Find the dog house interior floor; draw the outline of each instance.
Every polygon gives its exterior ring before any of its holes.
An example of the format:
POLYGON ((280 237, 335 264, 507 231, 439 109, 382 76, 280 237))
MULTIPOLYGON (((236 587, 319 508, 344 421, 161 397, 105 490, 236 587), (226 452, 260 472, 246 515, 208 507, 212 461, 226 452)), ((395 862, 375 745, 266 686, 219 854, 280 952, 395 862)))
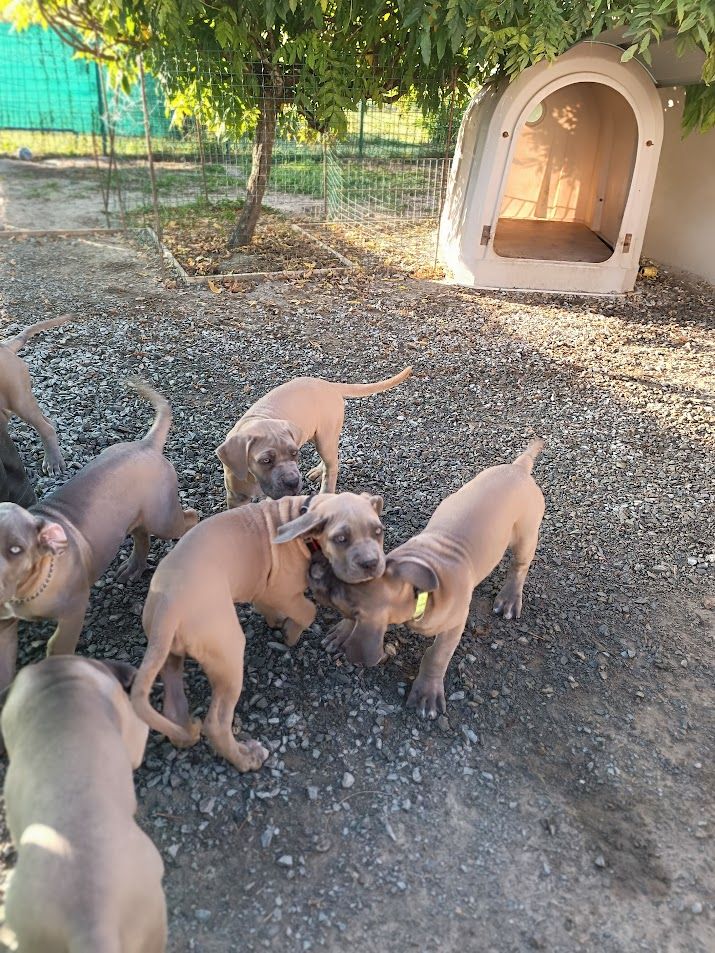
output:
POLYGON ((499 218, 495 237, 494 250, 501 257, 537 260, 583 262, 596 263, 606 261, 613 253, 613 249, 595 233, 582 223, 521 219, 499 218))

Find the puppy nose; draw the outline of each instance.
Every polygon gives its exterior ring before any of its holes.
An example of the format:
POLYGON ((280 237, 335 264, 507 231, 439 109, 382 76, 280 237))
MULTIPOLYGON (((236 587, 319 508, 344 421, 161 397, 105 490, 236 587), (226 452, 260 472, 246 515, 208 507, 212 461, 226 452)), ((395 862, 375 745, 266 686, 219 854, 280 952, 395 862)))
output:
POLYGON ((358 565, 363 569, 367 571, 372 571, 376 569, 378 565, 379 559, 376 557, 369 557, 358 560, 358 565))
POLYGON ((298 487, 300 482, 300 476, 296 475, 291 476, 287 476, 284 480, 285 485, 289 488, 293 488, 294 489, 298 487))

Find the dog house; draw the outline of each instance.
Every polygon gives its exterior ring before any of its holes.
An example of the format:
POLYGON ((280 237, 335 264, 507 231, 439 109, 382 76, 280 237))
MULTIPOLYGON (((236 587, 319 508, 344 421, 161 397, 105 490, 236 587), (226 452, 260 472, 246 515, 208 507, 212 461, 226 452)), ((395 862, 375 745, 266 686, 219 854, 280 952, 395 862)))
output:
POLYGON ((470 286, 594 293, 623 293, 634 287, 663 137, 662 106, 650 73, 637 61, 621 62, 622 49, 603 43, 585 41, 554 61, 529 68, 513 81, 499 81, 484 87, 469 105, 462 122, 452 167, 440 230, 440 254, 456 282, 470 286))

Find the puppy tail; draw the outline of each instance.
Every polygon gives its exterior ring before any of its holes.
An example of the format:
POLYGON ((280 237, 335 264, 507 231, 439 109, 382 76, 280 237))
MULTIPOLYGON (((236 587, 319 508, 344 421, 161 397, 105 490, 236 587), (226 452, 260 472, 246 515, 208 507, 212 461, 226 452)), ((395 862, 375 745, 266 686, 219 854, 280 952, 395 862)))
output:
POLYGON ((65 324, 73 319, 73 315, 66 314, 59 317, 38 322, 27 327, 17 335, 2 342, 6 348, 7 347, 15 353, 19 352, 29 339, 37 334, 65 324))
POLYGON ((398 374, 388 379, 372 383, 362 384, 335 383, 343 397, 360 397, 367 396, 388 390, 393 388, 411 376, 412 372, 412 367, 408 366, 398 374))
POLYGON ((170 404, 166 398, 146 382, 138 378, 129 378, 127 384, 153 406, 156 412, 156 417, 150 429, 143 440, 159 451, 163 451, 172 421, 172 412, 170 404))
POLYGON ((543 449, 545 444, 543 438, 536 438, 531 442, 523 453, 514 460, 514 465, 519 466, 528 473, 532 472, 533 466, 536 459, 543 449))
POLYGON ((163 612, 158 625, 152 624, 146 653, 131 686, 131 700, 135 713, 152 729, 167 736, 172 743, 181 747, 187 747, 194 744, 198 739, 200 731, 200 722, 195 722, 188 726, 179 725, 157 711, 151 704, 150 693, 157 676, 167 660, 174 639, 176 628, 174 622, 163 612))

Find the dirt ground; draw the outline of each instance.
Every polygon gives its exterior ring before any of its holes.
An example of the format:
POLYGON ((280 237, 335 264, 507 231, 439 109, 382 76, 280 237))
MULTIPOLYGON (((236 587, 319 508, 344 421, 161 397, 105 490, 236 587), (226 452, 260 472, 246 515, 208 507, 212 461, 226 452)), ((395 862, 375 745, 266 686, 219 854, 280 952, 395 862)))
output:
MULTIPOLYGON (((424 646, 404 628, 392 634, 396 656, 377 670, 359 671, 325 654, 320 640, 334 618, 321 610, 316 625, 290 653, 249 607, 239 609, 248 636, 246 681, 236 723, 273 750, 260 773, 240 776, 201 744, 181 752, 154 735, 136 779, 140 821, 165 858, 171 953, 272 949, 508 953, 513 951, 707 953, 715 947, 713 756, 715 746, 713 477, 714 289, 665 274, 621 300, 477 293, 374 269, 289 282, 257 282, 236 293, 162 287, 154 253, 118 239, 5 240, 0 245, 0 316, 5 330, 69 309, 78 323, 32 341, 25 351, 40 402, 57 422, 61 442, 75 469, 112 442, 141 435, 150 423, 148 410, 121 383, 131 371, 146 375, 165 391, 176 413, 166 453, 178 469, 184 499, 207 515, 222 508, 221 471, 212 450, 249 403, 279 381, 304 372, 354 381, 376 379, 412 363, 415 377, 396 391, 349 404, 342 444, 341 489, 377 491, 385 496, 386 549, 422 528, 438 501, 486 465, 510 460, 536 431, 548 440, 534 473, 546 496, 547 515, 520 622, 505 622, 489 612, 504 566, 475 591, 470 620, 447 676, 448 716, 437 723, 422 723, 403 707, 424 646)), ((139 615, 149 580, 126 587, 112 584, 112 570, 95 588, 80 652, 140 661, 145 643, 139 615)), ((49 626, 24 626, 21 662, 41 658, 49 626)), ((205 712, 208 685, 193 664, 186 676, 195 712, 205 712)), ((17 421, 12 427, 25 458, 37 468, 40 447, 34 434, 17 421)), ((0 855, 5 875, 15 858, 3 825, 0 855)))

